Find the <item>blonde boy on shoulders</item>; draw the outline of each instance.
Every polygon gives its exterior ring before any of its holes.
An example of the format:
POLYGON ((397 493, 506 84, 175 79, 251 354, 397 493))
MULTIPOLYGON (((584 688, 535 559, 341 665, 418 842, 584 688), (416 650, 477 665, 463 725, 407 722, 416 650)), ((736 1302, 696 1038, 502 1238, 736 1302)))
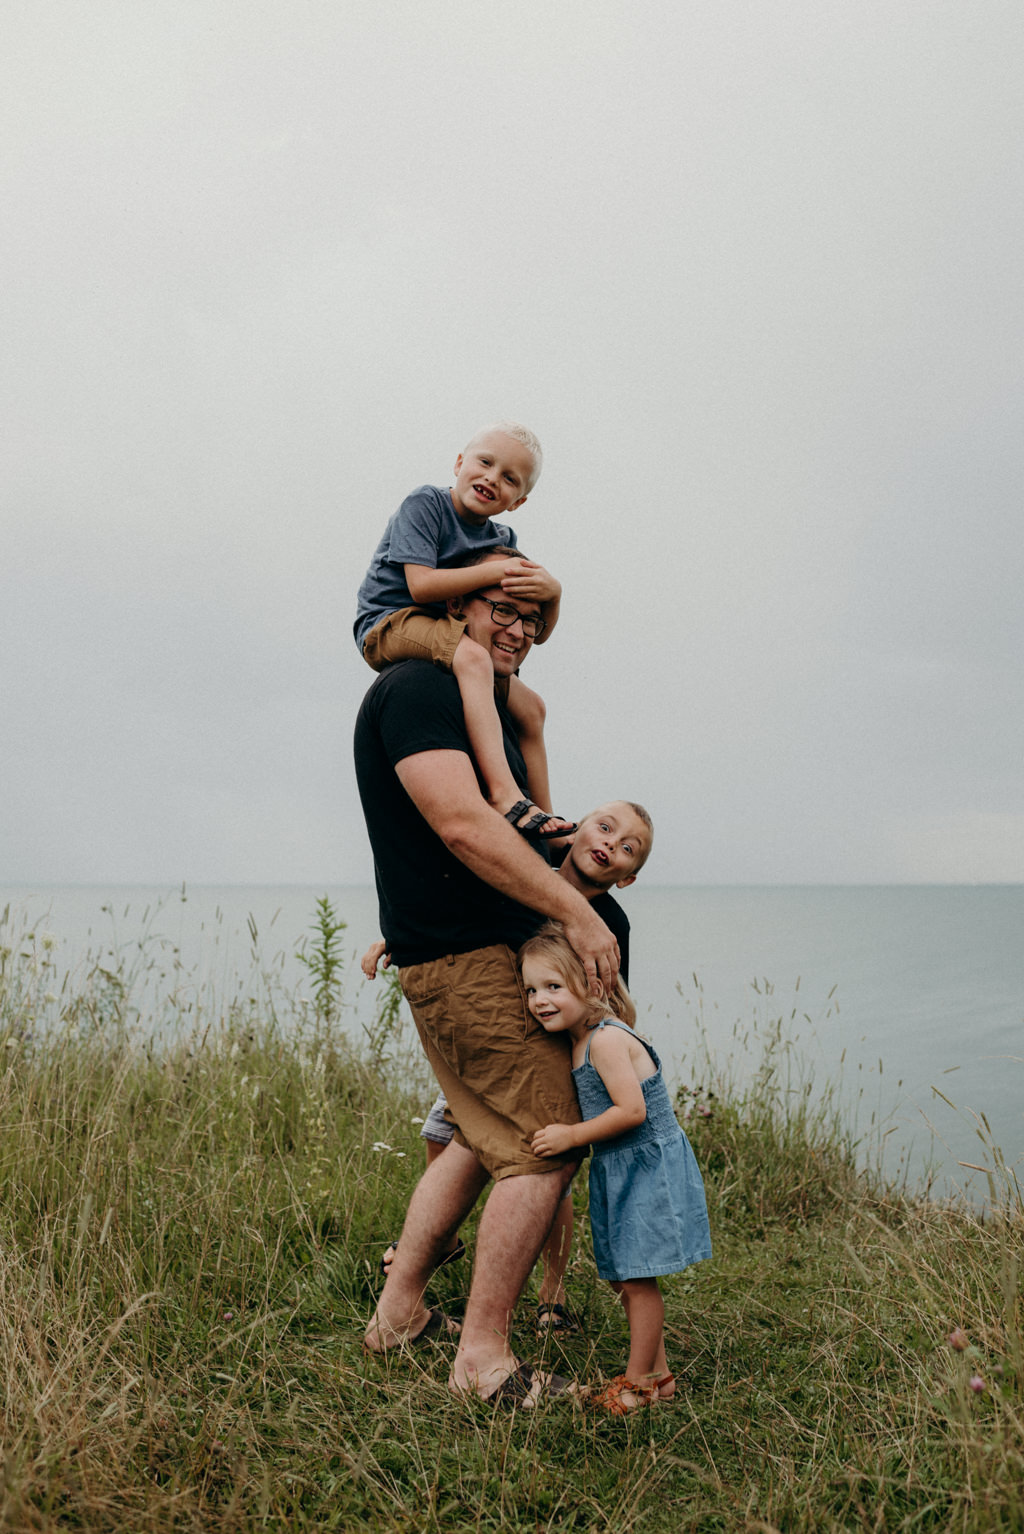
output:
MULTIPOLYGON (((422 486, 410 494, 391 518, 359 590, 354 633, 360 652, 374 670, 408 659, 425 659, 456 676, 469 739, 488 802, 523 834, 541 838, 564 836, 575 827, 552 812, 543 732, 545 709, 542 699, 514 675, 498 684, 516 726, 533 798, 525 798, 508 768, 494 695, 495 677, 491 656, 467 635, 465 618, 448 604, 473 592, 479 571, 464 564, 468 556, 503 547, 516 551, 516 534, 495 518, 522 507, 540 474, 543 456, 536 436, 525 426, 503 421, 479 430, 456 459, 452 487, 422 486)), ((540 603, 540 613, 522 616, 511 603, 492 602, 493 622, 513 627, 519 621, 531 642, 545 643, 558 620, 561 584, 540 564, 516 555, 505 562, 496 580, 507 597, 540 603)))

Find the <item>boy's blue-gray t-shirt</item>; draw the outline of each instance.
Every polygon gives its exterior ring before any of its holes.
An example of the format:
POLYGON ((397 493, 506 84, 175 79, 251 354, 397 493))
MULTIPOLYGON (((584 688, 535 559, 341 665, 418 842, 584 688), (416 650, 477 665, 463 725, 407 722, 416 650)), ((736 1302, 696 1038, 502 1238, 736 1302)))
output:
MULTIPOLYGON (((404 565, 412 563, 437 569, 461 566, 467 555, 505 546, 517 547, 513 529, 489 519, 482 527, 465 522, 457 514, 448 489, 426 485, 412 492, 390 519, 359 590, 354 635, 360 654, 367 634, 384 616, 414 604, 405 579, 404 565)), ((446 611, 444 603, 422 604, 442 617, 446 611)))

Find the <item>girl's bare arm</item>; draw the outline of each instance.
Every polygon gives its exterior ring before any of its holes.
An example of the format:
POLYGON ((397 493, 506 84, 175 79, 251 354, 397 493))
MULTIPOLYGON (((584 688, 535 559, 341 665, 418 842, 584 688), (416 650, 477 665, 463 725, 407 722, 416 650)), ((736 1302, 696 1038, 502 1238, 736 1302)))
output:
POLYGON ((603 1029, 595 1032, 591 1039, 590 1059, 612 1099, 612 1106, 594 1118, 577 1125, 549 1125, 534 1134, 530 1145, 535 1154, 543 1156, 555 1155, 599 1141, 616 1137, 645 1121, 646 1109, 642 1088, 631 1059, 630 1040, 620 1029, 603 1029))

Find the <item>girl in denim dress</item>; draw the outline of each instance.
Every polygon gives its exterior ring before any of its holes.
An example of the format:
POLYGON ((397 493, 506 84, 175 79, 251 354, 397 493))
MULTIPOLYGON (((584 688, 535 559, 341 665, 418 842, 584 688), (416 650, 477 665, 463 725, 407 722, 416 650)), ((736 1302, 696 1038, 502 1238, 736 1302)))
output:
POLYGON ((598 1274, 609 1281, 623 1302, 630 1330, 630 1354, 626 1368, 593 1401, 618 1415, 675 1395, 675 1380, 667 1365, 664 1341, 664 1305, 657 1278, 712 1256, 704 1187, 690 1144, 676 1120, 656 1051, 633 1031, 636 1010, 621 984, 610 999, 591 996, 583 966, 561 932, 544 930, 520 949, 519 961, 530 1011, 548 1032, 565 1031, 572 1041, 574 1081, 584 1122, 577 1125, 553 1124, 535 1132, 531 1144, 536 1155, 548 1156, 591 1145, 590 1218, 598 1274))

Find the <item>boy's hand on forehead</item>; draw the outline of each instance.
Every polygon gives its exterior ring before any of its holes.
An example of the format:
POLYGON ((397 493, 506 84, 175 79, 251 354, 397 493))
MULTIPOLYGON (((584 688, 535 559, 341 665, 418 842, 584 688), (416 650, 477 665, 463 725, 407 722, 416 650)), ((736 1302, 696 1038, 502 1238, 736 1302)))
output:
POLYGON ((523 599, 544 602, 554 601, 560 598, 562 589, 560 584, 542 565, 524 558, 509 562, 503 568, 501 587, 508 595, 523 599))

